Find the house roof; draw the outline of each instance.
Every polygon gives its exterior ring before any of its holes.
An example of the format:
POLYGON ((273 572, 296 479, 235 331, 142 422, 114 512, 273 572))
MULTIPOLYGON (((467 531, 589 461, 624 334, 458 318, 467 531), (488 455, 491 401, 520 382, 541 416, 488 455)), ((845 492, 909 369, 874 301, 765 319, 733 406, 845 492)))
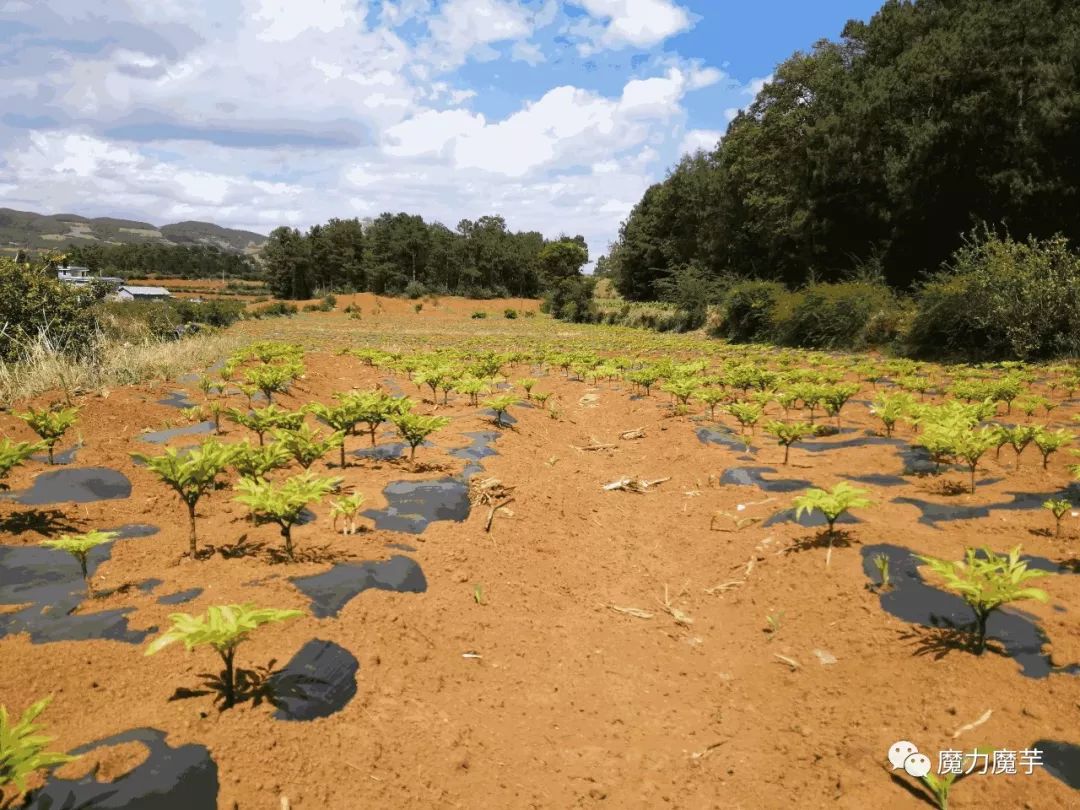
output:
POLYGON ((140 286, 124 285, 120 287, 120 291, 125 291, 135 296, 169 296, 170 292, 166 288, 153 286, 140 286))

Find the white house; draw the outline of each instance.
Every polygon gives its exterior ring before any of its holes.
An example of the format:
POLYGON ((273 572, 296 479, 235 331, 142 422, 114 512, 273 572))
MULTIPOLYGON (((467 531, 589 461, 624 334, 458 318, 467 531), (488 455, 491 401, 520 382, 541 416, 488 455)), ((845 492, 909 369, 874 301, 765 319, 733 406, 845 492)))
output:
POLYGON ((70 267, 60 269, 57 276, 58 280, 61 282, 73 285, 81 285, 88 284, 95 281, 119 285, 123 283, 123 279, 118 277, 93 276, 88 268, 79 266, 68 266, 70 267))
POLYGON ((170 293, 166 288, 153 286, 143 286, 121 285, 116 295, 117 300, 126 301, 137 301, 160 300, 167 299, 171 297, 170 293))

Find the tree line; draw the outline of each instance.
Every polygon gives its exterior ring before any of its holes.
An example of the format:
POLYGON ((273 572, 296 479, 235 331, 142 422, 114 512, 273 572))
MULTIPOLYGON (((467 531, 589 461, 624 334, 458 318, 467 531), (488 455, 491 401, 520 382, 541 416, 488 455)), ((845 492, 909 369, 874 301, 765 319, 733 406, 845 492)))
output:
POLYGON ((747 110, 738 114, 715 149, 683 157, 663 181, 649 188, 624 223, 605 263, 619 292, 630 300, 705 296, 741 277, 781 282, 788 286, 875 277, 898 289, 910 289, 963 245, 964 235, 982 223, 1020 238, 1080 237, 1080 219, 1075 215, 1080 183, 1080 4, 1063 0, 888 0, 869 22, 849 21, 838 41, 824 40, 782 62, 747 110))
POLYGON ((334 219, 305 231, 281 226, 272 232, 260 255, 269 285, 278 298, 306 299, 330 292, 368 291, 383 295, 408 295, 415 298, 429 293, 484 298, 557 294, 562 287, 576 285, 589 254, 582 235, 548 240, 537 232, 510 232, 502 216, 483 216, 476 220, 461 219, 455 231, 437 222, 428 223, 419 215, 385 213, 367 224, 355 219, 334 219))
POLYGON ((68 265, 88 267, 94 274, 127 278, 144 278, 151 277, 192 279, 209 278, 257 279, 263 274, 259 263, 251 257, 208 245, 185 246, 150 243, 70 245, 65 253, 68 265))

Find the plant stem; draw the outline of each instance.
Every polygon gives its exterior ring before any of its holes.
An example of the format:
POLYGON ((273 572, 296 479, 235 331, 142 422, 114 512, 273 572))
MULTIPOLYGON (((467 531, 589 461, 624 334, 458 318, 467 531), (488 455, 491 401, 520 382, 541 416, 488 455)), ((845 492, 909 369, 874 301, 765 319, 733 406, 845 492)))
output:
POLYGON ((294 555, 291 534, 291 529, 292 523, 280 523, 281 529, 281 533, 284 540, 286 553, 290 560, 294 560, 294 555))
POLYGON ((188 500, 186 503, 188 509, 189 521, 189 541, 190 553, 194 558, 197 547, 196 524, 196 502, 188 500))
POLYGON ((232 708, 235 704, 235 681, 234 662, 235 648, 231 647, 223 651, 219 650, 225 666, 223 677, 223 683, 225 695, 224 704, 224 708, 232 708))

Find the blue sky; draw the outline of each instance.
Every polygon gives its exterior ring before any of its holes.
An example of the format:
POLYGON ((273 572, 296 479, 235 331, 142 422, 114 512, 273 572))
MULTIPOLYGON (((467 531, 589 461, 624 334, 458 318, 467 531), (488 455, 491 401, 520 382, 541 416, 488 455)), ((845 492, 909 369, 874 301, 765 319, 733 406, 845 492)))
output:
POLYGON ((869 18, 880 4, 863 0, 756 0, 153 0, 0 0, 0 205, 30 210, 130 217, 158 224, 192 218, 265 232, 283 223, 303 228, 327 219, 405 210, 455 226, 459 220, 499 212, 514 229, 585 234, 594 258, 603 252, 641 193, 687 150, 714 145, 737 110, 747 104, 778 61, 824 37, 837 38, 847 18, 869 18))

